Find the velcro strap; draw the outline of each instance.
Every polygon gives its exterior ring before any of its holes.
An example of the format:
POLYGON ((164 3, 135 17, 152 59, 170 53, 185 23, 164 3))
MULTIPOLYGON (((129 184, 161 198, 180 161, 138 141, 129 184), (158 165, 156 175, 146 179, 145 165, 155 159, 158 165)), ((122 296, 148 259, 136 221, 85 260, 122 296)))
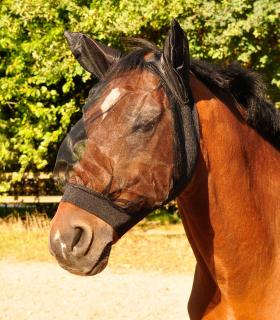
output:
POLYGON ((145 217, 148 212, 143 212, 131 215, 127 213, 121 208, 115 205, 110 199, 83 186, 71 184, 67 184, 61 201, 69 202, 77 206, 98 217, 113 227, 113 228, 117 233, 119 237, 120 237, 132 227, 145 217))

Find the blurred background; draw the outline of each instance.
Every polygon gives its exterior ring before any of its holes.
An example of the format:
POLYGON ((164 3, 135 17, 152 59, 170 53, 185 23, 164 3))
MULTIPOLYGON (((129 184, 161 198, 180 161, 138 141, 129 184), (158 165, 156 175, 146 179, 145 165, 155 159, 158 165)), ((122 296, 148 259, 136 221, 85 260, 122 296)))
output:
POLYGON ((130 319, 186 319, 186 304, 195 262, 183 231, 175 202, 155 211, 123 238, 113 250, 108 273, 97 280, 87 280, 69 275, 52 263, 52 259, 49 254, 47 237, 50 219, 55 211, 61 195, 51 176, 59 146, 71 126, 81 117, 81 109, 89 91, 95 81, 75 60, 63 36, 64 30, 83 32, 108 45, 124 50, 121 39, 128 36, 146 38, 161 46, 169 29, 171 19, 176 17, 187 34, 192 57, 216 63, 227 63, 235 61, 260 73, 267 84, 269 97, 276 105, 280 106, 279 33, 279 2, 275 0, 168 0, 103 0, 98 1, 76 0, 1 0, 0 5, 0 279, 3 287, 0 296, 0 319, 65 319, 130 319), (128 313, 121 297, 127 299, 127 291, 134 299, 128 313), (59 311, 54 306, 61 297, 60 292, 67 298, 60 304, 59 311), (120 285, 125 279, 131 279, 123 293, 120 285), (116 285, 110 292, 103 292, 109 282, 116 285), (153 291, 146 291, 149 284, 154 281, 153 291), (103 303, 107 299, 111 301, 112 309, 103 303), (53 296, 49 307, 43 302, 53 296), (84 305, 78 308, 75 304, 76 299, 84 305), (86 292, 97 294, 90 299, 86 292), (99 301, 92 306, 91 300, 99 301), (155 299, 155 295, 164 298, 155 299), (162 304, 157 306, 158 299, 162 304), (174 310, 174 303, 178 309, 174 310))

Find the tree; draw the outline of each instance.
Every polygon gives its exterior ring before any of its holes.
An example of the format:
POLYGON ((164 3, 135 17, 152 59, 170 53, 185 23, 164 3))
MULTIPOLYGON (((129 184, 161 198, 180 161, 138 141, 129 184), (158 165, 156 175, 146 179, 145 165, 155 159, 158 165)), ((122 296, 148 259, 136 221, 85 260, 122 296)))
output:
MULTIPOLYGON (((237 60, 245 66, 256 70, 262 74, 269 85, 269 94, 274 101, 280 100, 277 93, 280 86, 277 45, 279 18, 279 3, 275 0, 236 0, 232 1, 174 0, 169 1, 161 0, 97 0, 93 1, 81 0, 23 0, 19 1, 3 0, 0 4, 0 142, 0 172, 14 171, 19 173, 13 180, 19 180, 24 171, 51 171, 53 166, 58 147, 69 128, 80 116, 80 111, 89 90, 95 80, 76 63, 63 36, 64 30, 81 31, 109 45, 121 48, 121 36, 145 37, 160 45, 166 34, 172 18, 177 17, 188 36, 190 43, 190 50, 193 57, 216 62, 226 62, 237 60)), ((8 191, 12 183, 2 180, 0 191, 8 191)))

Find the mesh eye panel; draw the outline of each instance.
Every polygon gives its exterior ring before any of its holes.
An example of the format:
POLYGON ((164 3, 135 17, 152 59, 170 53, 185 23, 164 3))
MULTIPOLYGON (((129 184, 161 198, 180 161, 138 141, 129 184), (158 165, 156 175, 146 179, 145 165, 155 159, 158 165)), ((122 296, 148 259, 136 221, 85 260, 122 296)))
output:
POLYGON ((56 164, 54 170, 54 176, 62 187, 66 185, 69 180, 73 167, 78 163, 83 154, 86 147, 87 141, 87 137, 86 133, 83 119, 80 119, 72 128, 62 143, 60 147, 57 155, 56 164))

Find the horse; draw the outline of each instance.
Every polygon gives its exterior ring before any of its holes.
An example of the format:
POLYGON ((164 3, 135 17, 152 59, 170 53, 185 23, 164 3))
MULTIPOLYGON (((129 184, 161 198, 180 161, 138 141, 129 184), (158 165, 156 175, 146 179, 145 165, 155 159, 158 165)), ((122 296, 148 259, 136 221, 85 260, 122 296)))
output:
POLYGON ((193 320, 231 319, 248 320, 278 319, 280 312, 280 153, 280 113, 266 97, 266 89, 259 75, 236 64, 218 65, 191 59, 189 52, 188 39, 177 21, 173 20, 162 50, 146 40, 130 40, 131 50, 126 54, 100 43, 81 33, 64 32, 71 50, 81 65, 100 80, 91 90, 83 110, 83 116, 66 137, 59 150, 54 172, 64 187, 64 194, 51 224, 49 245, 51 253, 62 267, 77 275, 95 275, 106 267, 112 245, 132 227, 153 210, 176 198, 183 225, 197 262, 191 295, 188 304, 189 317, 193 320))

